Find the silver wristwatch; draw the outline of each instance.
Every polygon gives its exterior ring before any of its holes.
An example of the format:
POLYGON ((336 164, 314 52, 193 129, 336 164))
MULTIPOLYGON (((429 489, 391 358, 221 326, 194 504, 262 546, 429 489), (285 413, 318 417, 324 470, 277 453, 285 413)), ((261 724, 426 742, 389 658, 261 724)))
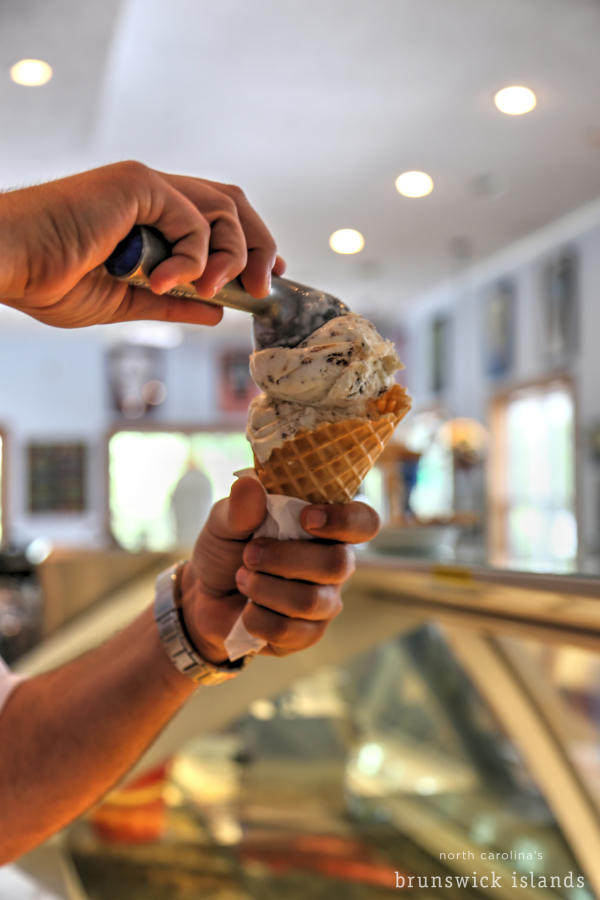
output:
POLYGON ((231 679, 240 673, 252 657, 248 655, 234 662, 227 662, 221 665, 216 665, 203 659, 195 648, 186 628, 181 609, 181 599, 179 587, 179 574, 185 562, 179 562, 159 574, 156 580, 155 590, 154 613, 159 633, 166 652, 175 667, 199 685, 215 685, 231 679))

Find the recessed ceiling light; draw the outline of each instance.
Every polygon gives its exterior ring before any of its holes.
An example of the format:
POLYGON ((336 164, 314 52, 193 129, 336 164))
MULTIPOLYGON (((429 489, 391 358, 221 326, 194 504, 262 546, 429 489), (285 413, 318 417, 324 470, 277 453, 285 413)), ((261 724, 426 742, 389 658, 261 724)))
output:
POLYGON ((406 171, 397 177, 395 184, 397 190, 401 195, 411 198, 418 198, 426 196, 432 192, 434 186, 434 182, 430 175, 425 172, 419 171, 406 171))
POLYGON ((537 101, 536 95, 531 89, 524 86, 516 85, 503 88, 495 94, 494 101, 497 108, 502 112, 509 115, 521 115, 529 112, 535 108, 537 101))
POLYGON ((329 245, 334 252, 341 254, 352 254, 360 252, 364 247, 365 243, 363 235, 359 231, 349 228, 344 228, 336 231, 331 234, 329 240, 329 245))
POLYGON ((52 67, 43 60, 35 59, 22 59, 14 64, 10 69, 10 77, 16 84, 27 86, 40 86, 50 81, 53 73, 52 67))

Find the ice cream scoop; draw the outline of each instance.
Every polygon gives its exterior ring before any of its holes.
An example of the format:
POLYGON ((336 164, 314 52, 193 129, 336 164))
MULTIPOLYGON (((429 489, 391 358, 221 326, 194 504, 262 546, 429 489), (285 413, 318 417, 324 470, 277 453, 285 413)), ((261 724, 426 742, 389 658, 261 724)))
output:
MULTIPOLYGON (((258 300, 246 292, 240 280, 236 279, 229 283, 210 300, 200 298, 192 284, 182 284, 171 290, 170 294, 241 310, 252 314, 255 346, 257 350, 274 347, 295 347, 326 322, 333 318, 345 315, 350 311, 340 300, 324 292, 278 276, 272 276, 272 288, 268 296, 258 300)), ((171 254, 171 246, 159 232, 147 226, 135 226, 124 240, 120 242, 105 263, 107 271, 114 277, 140 287, 149 288, 149 275, 157 265, 171 254)))

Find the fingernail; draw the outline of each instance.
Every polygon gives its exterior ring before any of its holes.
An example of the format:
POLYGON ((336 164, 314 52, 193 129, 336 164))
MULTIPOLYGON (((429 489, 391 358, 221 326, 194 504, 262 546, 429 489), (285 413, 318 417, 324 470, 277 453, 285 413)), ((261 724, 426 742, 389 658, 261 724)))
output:
POLYGON ((263 548, 254 542, 247 545, 244 552, 244 560, 247 565, 255 566, 259 564, 263 556, 263 548))
POLYGON ((225 285, 229 283, 229 279, 225 278, 218 281, 213 285, 212 290, 213 296, 223 289, 225 285))
POLYGON ((174 280, 169 280, 159 288, 152 288, 153 292, 162 295, 166 294, 178 285, 177 280, 173 281, 174 280))
POLYGON ((248 579, 248 571, 242 567, 237 571, 236 576, 236 580, 239 586, 245 587, 247 583, 248 579))
POLYGON ((310 509, 306 512, 305 519, 306 523, 309 528, 318 529, 323 527, 327 521, 327 515, 325 511, 321 509, 310 509))

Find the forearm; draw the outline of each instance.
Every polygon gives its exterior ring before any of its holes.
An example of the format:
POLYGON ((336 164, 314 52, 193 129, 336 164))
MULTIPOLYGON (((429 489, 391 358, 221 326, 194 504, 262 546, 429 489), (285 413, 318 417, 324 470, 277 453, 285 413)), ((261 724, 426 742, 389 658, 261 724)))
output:
POLYGON ((9 699, 0 720, 0 864, 18 857, 86 810, 128 771, 144 750, 193 691, 194 684, 175 669, 163 650, 151 610, 146 610, 134 623, 96 650, 54 671, 31 679, 19 685, 9 699))

